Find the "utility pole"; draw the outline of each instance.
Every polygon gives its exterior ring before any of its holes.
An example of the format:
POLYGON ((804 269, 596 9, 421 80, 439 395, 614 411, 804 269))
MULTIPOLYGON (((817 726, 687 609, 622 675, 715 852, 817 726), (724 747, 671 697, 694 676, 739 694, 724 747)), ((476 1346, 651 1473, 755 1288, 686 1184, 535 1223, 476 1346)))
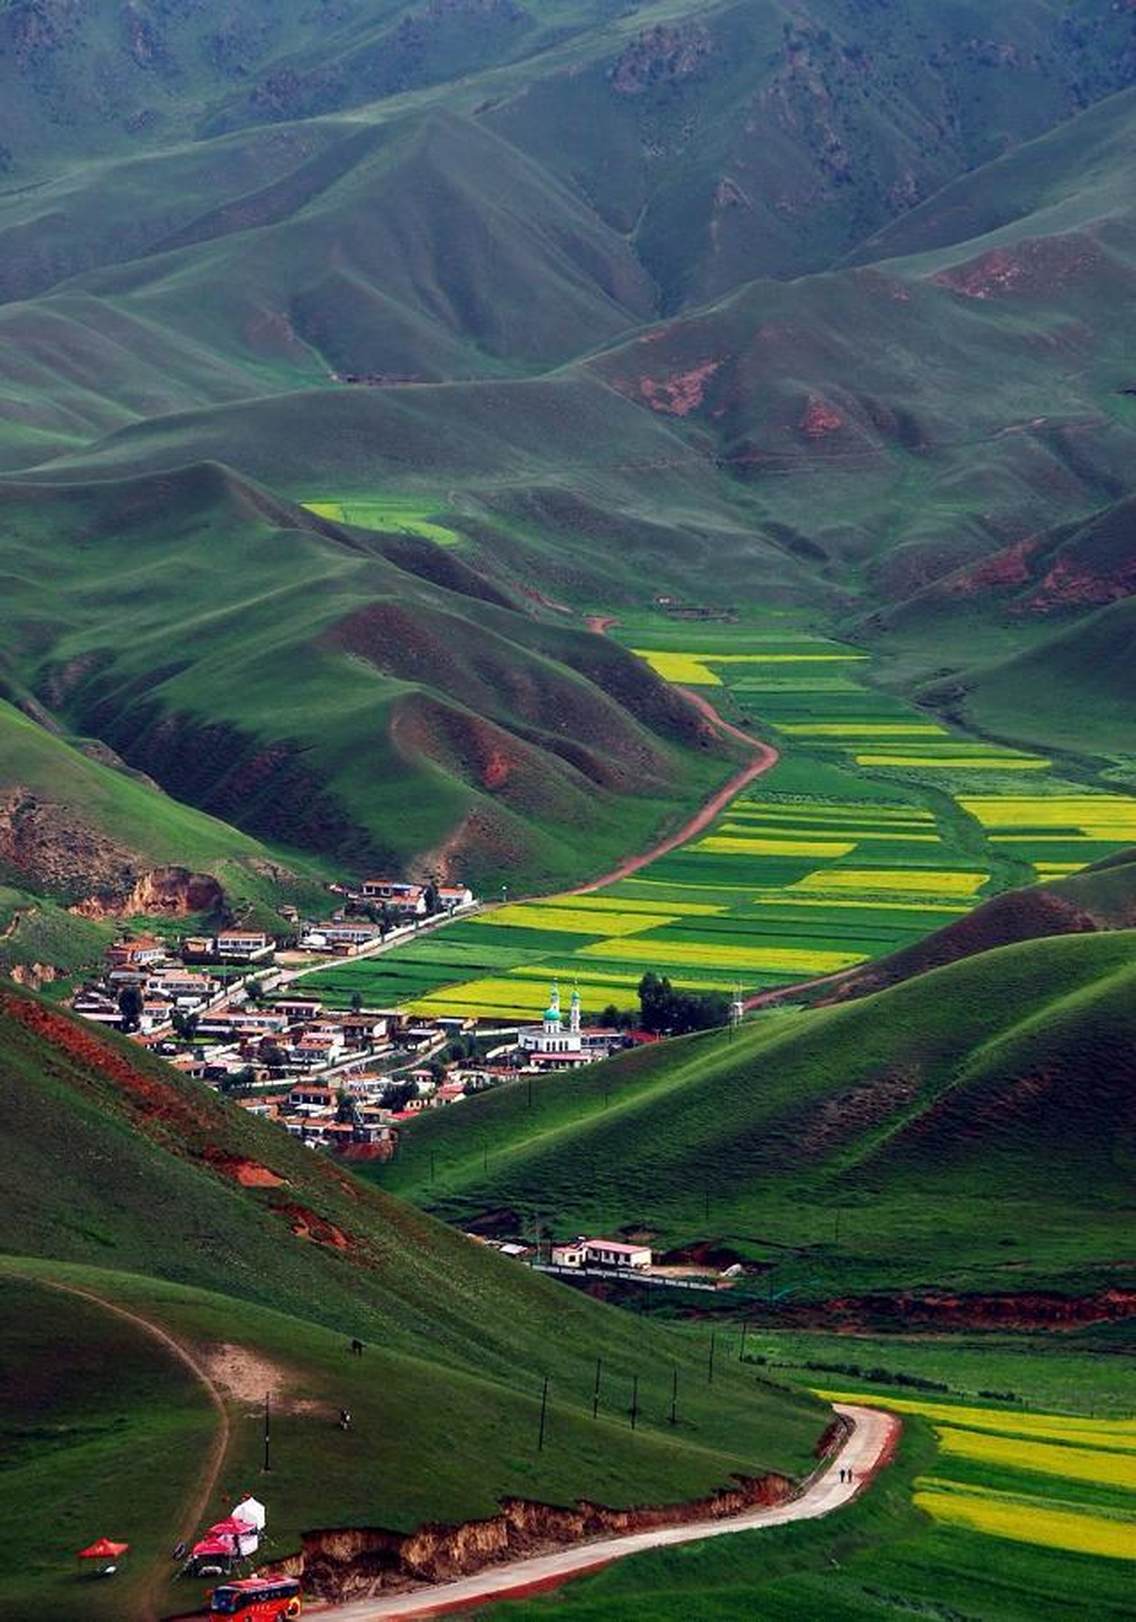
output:
POLYGON ((266 1392, 264 1401, 263 1434, 264 1453, 263 1458, 263 1470, 268 1473, 271 1469, 270 1456, 270 1394, 266 1392))
POLYGON ((593 1401, 592 1405, 593 1419, 597 1418, 599 1402, 602 1367, 602 1359, 598 1356, 596 1360, 593 1391, 593 1401))
POLYGON ((672 1392, 669 1422, 673 1428, 677 1423, 678 1366, 674 1365, 672 1375, 672 1392))
POLYGON ((631 1430, 636 1430, 638 1411, 638 1389, 639 1377, 637 1373, 633 1375, 632 1394, 632 1399, 630 1413, 631 1430))
POLYGON ((716 1336, 716 1331, 712 1330, 710 1338, 708 1357, 708 1370, 707 1383, 712 1386, 714 1377, 714 1367, 716 1336))
POLYGON ((435 1151, 431 1148, 430 1155, 430 1173, 429 1178, 430 1184, 433 1184, 435 1179, 435 1151))
POLYGON ((741 1334, 741 1338, 739 1354, 739 1361, 744 1361, 747 1329, 748 1325, 747 1320, 743 1318, 741 1334))
POLYGON ((538 1438, 538 1451, 542 1451, 544 1443, 549 1379, 546 1374, 543 1381, 538 1438))

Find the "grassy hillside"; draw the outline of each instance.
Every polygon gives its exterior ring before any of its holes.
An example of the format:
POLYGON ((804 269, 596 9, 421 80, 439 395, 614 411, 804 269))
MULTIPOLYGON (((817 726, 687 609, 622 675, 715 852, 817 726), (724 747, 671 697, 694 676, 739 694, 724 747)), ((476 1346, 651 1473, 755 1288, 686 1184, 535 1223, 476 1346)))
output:
POLYGON ((736 1034, 717 1033, 638 1051, 581 1075, 547 1078, 529 1101, 525 1084, 509 1086, 414 1124, 382 1183, 452 1217, 511 1210, 530 1222, 538 1212, 560 1233, 590 1228, 650 1231, 661 1249, 710 1241, 777 1269, 770 1278, 810 1297, 883 1286, 942 1290, 1057 1287, 1079 1291, 1126 1274, 1117 1246, 1132 1203, 1131 1130, 1125 1080, 1132 1027, 1136 937, 1131 931, 1041 940, 988 952, 846 1006, 760 1017, 736 1034))
POLYGON ((3 1417, 19 1466, 5 1486, 6 1511, 16 1512, 34 1486, 57 1482, 66 1508, 21 1579, 23 1601, 66 1606, 74 1578, 62 1555, 88 1529, 137 1539, 142 1563, 184 1534, 185 1495, 201 1467, 206 1415, 198 1398, 174 1400, 185 1379, 148 1340, 93 1304, 78 1311, 91 1339, 58 1360, 54 1326, 64 1307, 43 1286, 67 1283, 165 1328, 215 1373, 231 1415, 232 1439, 208 1514, 255 1475, 262 1391, 275 1392, 276 1453, 264 1493, 274 1508, 275 1549, 295 1548, 302 1528, 343 1524, 409 1530, 426 1520, 455 1521, 491 1514, 506 1493, 564 1503, 582 1495, 613 1503, 681 1500, 725 1483, 733 1471, 804 1471, 825 1416, 818 1404, 768 1388, 732 1367, 708 1388, 702 1347, 570 1294, 392 1200, 125 1043, 89 1029, 27 996, 7 990, 0 1013, 0 1081, 12 1134, 5 1214, 5 1355, 11 1368, 3 1417), (99 1461, 111 1472, 131 1447, 149 1452, 169 1443, 172 1465, 159 1495, 141 1498, 129 1476, 106 1493, 99 1461), (552 1382, 548 1444, 540 1454, 534 1444, 542 1378, 552 1382), (678 1365, 685 1415, 677 1433, 666 1422, 673 1366, 678 1365), (631 1432, 624 1411, 632 1372, 642 1372, 640 1425, 631 1432), (111 1392, 97 1375, 118 1345, 125 1365, 111 1392), (595 1356, 604 1359, 601 1419, 590 1418, 595 1356), (355 1430, 345 1439, 332 1422, 341 1405, 353 1410, 355 1430), (347 1359, 348 1336, 368 1342, 363 1361, 347 1359), (58 1178, 60 1131, 69 1143, 67 1179, 58 1178), (50 1456, 36 1442, 47 1426, 56 1440, 50 1456), (174 1408, 160 1405, 164 1382, 174 1408))
POLYGON ((1136 927, 1136 852, 1128 851, 1073 875, 998 895, 919 941, 847 977, 833 994, 839 997, 862 995, 998 947, 1060 935, 1136 927))
MULTIPOLYGON (((316 850, 351 866, 437 864, 476 882, 548 887, 594 871, 726 776, 734 755, 674 692, 620 647, 537 614, 448 549, 412 534, 353 532, 289 505, 212 464, 145 479, 35 490, 10 484, 2 493, 19 629, 8 658, 24 689, 77 733, 100 738, 170 793, 275 844, 316 850)), ((183 865, 216 822, 200 817, 184 833, 183 865)), ((253 839, 230 833, 233 850, 258 850, 253 839)), ((135 786, 109 775, 121 798, 135 786)))

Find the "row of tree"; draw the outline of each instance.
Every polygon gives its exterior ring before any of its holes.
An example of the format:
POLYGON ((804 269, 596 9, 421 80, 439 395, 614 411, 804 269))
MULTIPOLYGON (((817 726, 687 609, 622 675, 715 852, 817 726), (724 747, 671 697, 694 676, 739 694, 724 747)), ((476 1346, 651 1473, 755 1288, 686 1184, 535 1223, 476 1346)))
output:
POLYGON ((655 1034, 677 1035, 724 1026, 729 1021, 730 999, 721 992, 695 993, 675 989, 667 977, 647 972, 638 985, 639 1015, 609 1005, 600 1015, 601 1025, 624 1029, 639 1028, 655 1034))

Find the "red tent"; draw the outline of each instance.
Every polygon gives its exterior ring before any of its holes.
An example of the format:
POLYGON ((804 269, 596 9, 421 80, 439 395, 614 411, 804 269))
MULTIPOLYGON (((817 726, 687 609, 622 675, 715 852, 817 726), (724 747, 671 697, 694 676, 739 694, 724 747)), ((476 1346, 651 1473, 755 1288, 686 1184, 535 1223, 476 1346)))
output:
POLYGON ((193 1557, 206 1556, 223 1556, 227 1558, 232 1557, 235 1551, 233 1539, 228 1537, 216 1537, 208 1536, 193 1546, 191 1553, 193 1557))
POLYGON ((247 1536, 250 1529, 247 1523, 237 1518, 231 1516, 209 1527, 205 1535, 208 1538, 228 1536, 247 1536))
POLYGON ((111 1559, 116 1558, 129 1550, 129 1544, 124 1542, 116 1542, 104 1537, 97 1540, 88 1547, 78 1553, 77 1558, 84 1559, 111 1559))

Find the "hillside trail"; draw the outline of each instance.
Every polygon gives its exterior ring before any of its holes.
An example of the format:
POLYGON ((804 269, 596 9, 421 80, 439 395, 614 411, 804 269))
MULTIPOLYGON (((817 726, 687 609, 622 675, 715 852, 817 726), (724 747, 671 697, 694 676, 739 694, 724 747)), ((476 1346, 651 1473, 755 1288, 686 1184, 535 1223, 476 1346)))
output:
MULTIPOLYGON (((775 766, 781 756, 777 749, 726 720, 704 695, 692 689, 675 684, 675 690, 717 730, 735 739, 754 751, 754 758, 717 791, 676 831, 642 854, 624 859, 617 867, 604 875, 572 889, 569 894, 585 895, 630 876, 661 857, 670 853, 706 829, 728 804, 749 784, 775 766)), ((619 621, 613 616, 592 615, 586 619, 587 630, 602 636, 619 621)))
MULTIPOLYGON (((218 1480, 230 1440, 230 1422, 223 1395, 205 1368, 185 1345, 156 1323, 92 1291, 50 1280, 42 1280, 52 1289, 85 1299, 127 1321, 163 1345, 194 1377, 205 1389, 218 1415, 218 1423, 203 1466, 200 1481, 193 1498, 186 1507, 181 1536, 187 1539, 202 1522, 218 1480)), ((165 1582, 164 1572, 158 1571, 147 1586, 138 1622, 156 1622, 161 1613, 159 1601, 165 1582)), ((171 1546, 180 1539, 172 1537, 171 1546)))
POLYGON ((771 1507, 752 1510, 730 1518, 699 1521, 599 1540, 552 1553, 493 1566, 471 1577, 414 1591, 335 1606, 325 1613, 336 1622, 387 1622, 388 1618, 412 1622, 476 1608, 492 1602, 525 1597, 552 1589, 575 1577, 600 1570, 614 1561, 649 1550, 821 1517, 845 1505, 859 1495, 893 1456, 901 1431, 901 1420, 886 1411, 839 1403, 834 1411, 851 1422, 852 1431, 842 1448, 796 1499, 771 1507), (839 1479, 843 1469, 851 1470, 851 1480, 839 1479))

